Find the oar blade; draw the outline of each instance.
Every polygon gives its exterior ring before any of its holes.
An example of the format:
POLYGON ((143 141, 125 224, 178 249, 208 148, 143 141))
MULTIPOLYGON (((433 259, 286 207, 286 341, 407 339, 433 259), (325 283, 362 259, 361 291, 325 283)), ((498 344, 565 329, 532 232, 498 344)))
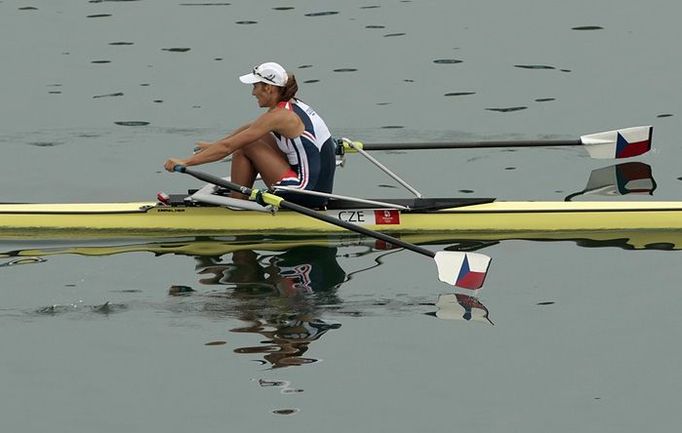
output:
POLYGON ((479 288, 483 285, 491 259, 490 257, 483 254, 477 253, 445 251, 440 251, 435 253, 434 259, 438 267, 439 279, 448 284, 467 289, 475 290, 479 288))
POLYGON ((628 158, 643 154, 651 149, 653 126, 641 126, 585 135, 581 136, 581 141, 588 151, 591 157, 598 159, 617 159, 628 158))

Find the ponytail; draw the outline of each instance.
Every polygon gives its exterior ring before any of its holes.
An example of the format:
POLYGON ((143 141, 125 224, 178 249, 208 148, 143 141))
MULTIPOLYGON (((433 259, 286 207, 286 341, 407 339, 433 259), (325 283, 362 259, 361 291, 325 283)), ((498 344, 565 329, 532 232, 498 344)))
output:
POLYGON ((280 101, 288 101, 294 98, 298 90, 298 86, 294 75, 292 73, 289 77, 285 86, 281 88, 280 97, 280 101))

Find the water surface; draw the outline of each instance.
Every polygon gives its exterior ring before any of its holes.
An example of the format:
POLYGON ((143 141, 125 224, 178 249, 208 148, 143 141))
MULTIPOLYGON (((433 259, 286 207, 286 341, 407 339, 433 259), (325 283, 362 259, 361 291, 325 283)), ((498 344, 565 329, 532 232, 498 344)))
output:
MULTIPOLYGON (((265 246, 260 239, 101 240, 48 242, 14 240, 0 241, 0 338, 4 345, 0 372, 2 421, 12 432, 133 431, 356 431, 605 432, 671 431, 678 426, 680 304, 677 233, 659 233, 641 238, 531 240, 527 239, 442 239, 425 243, 430 249, 475 249, 493 257, 493 267, 480 293, 456 292, 438 282, 429 261, 402 250, 381 249, 372 241, 265 246)), ((337 134, 369 142, 567 138, 627 126, 654 125, 654 151, 635 160, 649 167, 655 182, 637 195, 628 187, 605 196, 594 173, 617 163, 592 160, 580 149, 466 150, 379 153, 375 156, 428 196, 494 196, 502 199, 583 200, 679 200, 682 174, 676 129, 680 113, 682 64, 678 55, 680 6, 671 2, 599 1, 347 1, 343 2, 161 1, 0 1, 0 95, 0 136, 3 201, 40 202, 153 200, 157 191, 178 192, 200 185, 191 178, 165 173, 161 165, 169 156, 186 157, 197 140, 216 139, 260 113, 249 91, 236 77, 262 61, 277 60, 297 75, 301 97, 317 109, 337 134)), ((356 154, 337 175, 336 191, 348 195, 404 197, 409 194, 356 154)), ((229 162, 205 167, 216 175, 228 172, 229 162)))

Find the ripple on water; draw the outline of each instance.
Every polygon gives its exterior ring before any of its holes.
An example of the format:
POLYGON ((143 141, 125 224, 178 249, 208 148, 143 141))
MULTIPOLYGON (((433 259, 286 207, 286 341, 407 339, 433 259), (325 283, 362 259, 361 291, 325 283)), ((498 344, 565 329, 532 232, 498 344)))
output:
POLYGON ((533 101, 538 102, 547 102, 554 101, 557 99, 552 97, 548 97, 546 98, 537 98, 533 101))
POLYGON ((580 26, 572 27, 572 30, 583 31, 587 31, 600 30, 605 29, 601 26, 591 26, 587 25, 589 26, 580 26))
POLYGON ((42 141, 39 141, 35 142, 29 142, 28 144, 32 146, 41 147, 54 147, 62 144, 64 143, 58 142, 42 141))
POLYGON ((114 124, 121 126, 137 127, 142 126, 146 126, 150 124, 150 122, 144 121, 115 121, 114 124))
POLYGON ((283 394, 292 394, 303 393, 304 391, 303 389, 297 388, 284 388, 286 389, 282 389, 281 392, 283 394))
POLYGON ((475 95, 476 93, 477 92, 468 91, 464 91, 462 92, 449 92, 444 94, 444 96, 450 97, 451 96, 466 96, 475 95))
POLYGON ((295 408, 291 408, 289 409, 277 409, 272 411, 273 414, 280 415, 294 415, 300 412, 300 409, 295 408))
POLYGON ((181 3, 178 5, 183 6, 228 6, 232 4, 230 3, 219 3, 216 2, 212 3, 181 3))
POLYGON ((118 42, 113 42, 109 43, 109 45, 116 46, 125 46, 134 45, 134 43, 133 42, 117 41, 118 42))
POLYGON ((334 69, 333 72, 355 72, 359 69, 353 68, 336 68, 338 69, 334 69))
POLYGON ((274 7, 271 9, 281 11, 286 11, 295 9, 294 7, 288 6, 284 6, 282 7, 274 7))
POLYGON ((101 18, 110 17, 113 15, 111 14, 93 14, 91 15, 87 15, 86 18, 101 18))
POLYGON ((280 387, 282 388, 287 387, 291 384, 290 383, 289 381, 281 380, 275 380, 259 379, 258 381, 258 385, 262 387, 280 387))
POLYGON ((526 110, 529 107, 525 106, 514 106, 510 107, 497 107, 485 108, 485 110, 504 113, 526 110))
POLYGON ((557 68, 555 67, 550 65, 538 64, 517 64, 513 67, 524 69, 541 70, 553 70, 557 68))
POLYGON ((76 303, 63 305, 57 304, 41 307, 33 311, 33 314, 53 316, 74 313, 97 314, 101 314, 108 315, 129 309, 127 304, 114 304, 108 301, 102 304, 96 305, 83 305, 80 301, 76 303))
POLYGON ((337 11, 321 11, 323 12, 318 12, 306 13, 305 16, 308 17, 316 17, 325 16, 336 15, 340 13, 337 11))
POLYGON ((433 63, 438 64, 456 64, 461 63, 464 61, 457 59, 437 59, 433 60, 433 63))
POLYGON ((175 52, 182 53, 187 52, 191 50, 191 48, 181 47, 174 47, 172 48, 162 48, 162 51, 175 52))
POLYGON ((673 114, 668 113, 665 113, 657 115, 657 118, 662 118, 673 117, 673 114))
POLYGON ((102 98, 117 97, 124 96, 124 93, 122 92, 117 92, 113 93, 97 95, 93 96, 94 99, 102 98))
POLYGON ((406 35, 406 33, 402 32, 398 32, 400 33, 393 33, 385 34, 384 37, 398 37, 406 35))

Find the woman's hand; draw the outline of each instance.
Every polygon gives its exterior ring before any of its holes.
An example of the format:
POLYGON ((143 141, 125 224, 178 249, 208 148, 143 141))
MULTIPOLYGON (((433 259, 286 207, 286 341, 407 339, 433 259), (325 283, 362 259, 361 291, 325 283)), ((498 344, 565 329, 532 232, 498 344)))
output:
POLYGON ((172 159, 169 159, 165 162, 164 167, 167 171, 172 172, 173 172, 176 165, 180 165, 185 166, 186 164, 183 160, 179 159, 175 159, 171 158, 172 159))

